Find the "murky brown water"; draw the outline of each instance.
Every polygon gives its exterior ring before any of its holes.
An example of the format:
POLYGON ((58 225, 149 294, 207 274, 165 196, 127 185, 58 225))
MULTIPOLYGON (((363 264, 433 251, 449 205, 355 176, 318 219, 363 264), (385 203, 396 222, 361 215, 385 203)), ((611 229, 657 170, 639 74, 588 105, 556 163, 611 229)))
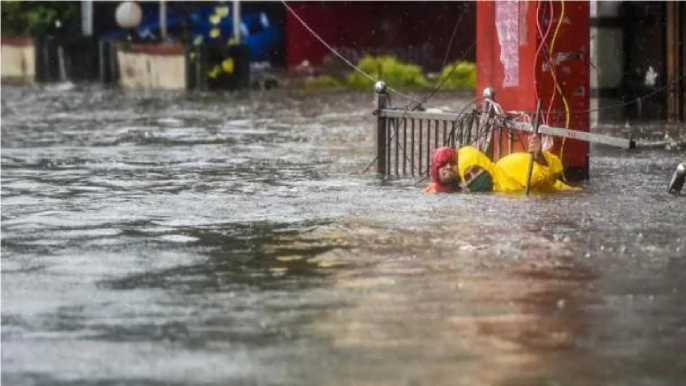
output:
MULTIPOLYGON (((340 92, 251 94, 248 99, 233 95, 180 95, 158 92, 130 92, 87 86, 58 85, 43 87, 2 87, 2 382, 11 385, 228 385, 684 385, 686 370, 686 200, 665 194, 674 165, 683 159, 683 151, 620 151, 593 148, 590 180, 581 192, 529 199, 494 195, 427 196, 409 181, 384 182, 361 171, 373 157, 373 95, 340 92)), ((466 101, 444 93, 435 103, 460 108, 466 101)))

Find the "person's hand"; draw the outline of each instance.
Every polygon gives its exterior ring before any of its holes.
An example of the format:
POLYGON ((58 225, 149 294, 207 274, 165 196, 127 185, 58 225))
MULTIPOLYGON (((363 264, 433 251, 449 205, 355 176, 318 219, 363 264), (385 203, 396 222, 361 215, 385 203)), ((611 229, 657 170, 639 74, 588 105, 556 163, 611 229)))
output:
POLYGON ((534 158, 535 162, 536 162, 542 165, 547 166, 547 162, 545 158, 542 153, 542 145, 541 141, 540 136, 536 134, 529 135, 528 149, 529 153, 531 153, 534 158))
POLYGON ((536 134, 533 134, 529 136, 528 147, 528 152, 531 153, 538 154, 541 152, 542 148, 541 139, 540 141, 540 136, 536 134))

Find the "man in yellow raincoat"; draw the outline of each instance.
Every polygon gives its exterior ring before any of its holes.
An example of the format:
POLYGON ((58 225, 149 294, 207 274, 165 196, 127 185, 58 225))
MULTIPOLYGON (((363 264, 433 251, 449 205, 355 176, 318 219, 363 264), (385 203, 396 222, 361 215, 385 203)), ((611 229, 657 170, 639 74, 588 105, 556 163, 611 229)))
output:
POLYGON ((432 160, 431 171, 432 182, 424 191, 428 193, 467 191, 484 192, 489 191, 505 193, 523 192, 525 188, 529 161, 532 153, 535 161, 530 184, 531 192, 549 192, 571 190, 579 190, 561 181, 563 166, 559 158, 550 152, 542 151, 540 139, 536 134, 529 137, 529 153, 522 152, 509 155, 494 163, 485 155, 476 148, 469 146, 462 147, 457 152, 450 148, 440 148, 435 150, 432 160))

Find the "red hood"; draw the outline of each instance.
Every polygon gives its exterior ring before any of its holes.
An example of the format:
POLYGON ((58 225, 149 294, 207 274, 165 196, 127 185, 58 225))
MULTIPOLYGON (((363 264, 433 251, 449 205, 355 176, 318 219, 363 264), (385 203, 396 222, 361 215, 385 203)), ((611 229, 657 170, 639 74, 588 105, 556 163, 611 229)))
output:
POLYGON ((438 170, 447 163, 455 165, 457 164, 457 153, 454 149, 447 147, 442 147, 434 150, 430 170, 431 178, 437 192, 448 192, 455 191, 455 188, 451 186, 442 184, 440 180, 438 170))

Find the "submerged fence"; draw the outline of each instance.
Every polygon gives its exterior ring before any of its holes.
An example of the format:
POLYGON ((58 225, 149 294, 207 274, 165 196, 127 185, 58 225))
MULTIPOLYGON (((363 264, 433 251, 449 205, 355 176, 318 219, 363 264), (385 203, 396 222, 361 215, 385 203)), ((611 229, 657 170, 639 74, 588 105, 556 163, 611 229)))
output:
POLYGON ((433 150, 443 146, 458 147, 462 144, 471 143, 471 139, 477 135, 474 125, 478 120, 477 112, 466 114, 448 114, 451 116, 440 116, 435 113, 399 110, 379 110, 377 137, 378 170, 379 174, 423 176, 427 175, 433 150))
POLYGON ((482 112, 475 109, 469 112, 461 113, 432 112, 403 109, 392 109, 388 107, 388 96, 384 93, 377 93, 377 172, 382 175, 409 176, 416 176, 421 177, 428 176, 432 153, 434 149, 446 146, 456 148, 466 145, 474 145, 482 149, 489 143, 496 116, 489 111, 482 112))

